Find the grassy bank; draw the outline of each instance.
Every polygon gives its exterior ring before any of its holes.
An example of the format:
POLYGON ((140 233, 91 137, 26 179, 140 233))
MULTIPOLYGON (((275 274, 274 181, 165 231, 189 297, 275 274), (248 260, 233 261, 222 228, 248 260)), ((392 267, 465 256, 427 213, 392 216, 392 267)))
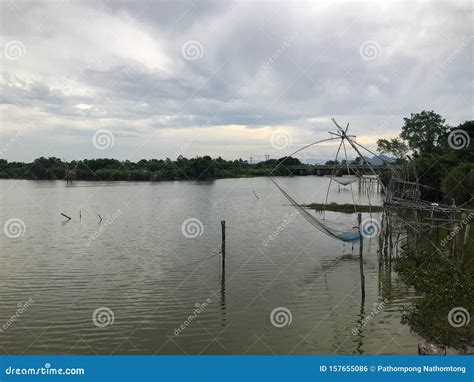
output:
POLYGON ((356 205, 350 204, 341 204, 331 203, 327 204, 319 203, 313 203, 309 204, 301 205, 306 208, 311 209, 318 211, 329 211, 345 213, 368 212, 382 212, 384 207, 380 206, 356 205))

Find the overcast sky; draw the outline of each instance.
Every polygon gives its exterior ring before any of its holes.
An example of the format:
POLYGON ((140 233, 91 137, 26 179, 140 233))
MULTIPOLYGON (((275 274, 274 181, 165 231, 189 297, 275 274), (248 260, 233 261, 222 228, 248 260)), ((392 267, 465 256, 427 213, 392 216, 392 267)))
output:
MULTIPOLYGON (((404 117, 424 109, 439 112, 452 126, 473 118, 473 17, 471 1, 418 2, 414 1, 341 2, 247 1, 228 2, 172 1, 33 2, 1 0, 1 41, 2 55, 0 109, 1 113, 0 158, 28 161, 40 156, 55 156, 66 159, 109 157, 132 160, 201 155, 221 156, 227 159, 286 155, 303 145, 329 136, 327 132, 335 129, 329 118, 334 117, 342 124, 350 123, 350 130, 359 140, 374 148, 377 138, 394 136, 399 133, 404 117)), ((304 151, 302 158, 329 159, 335 154, 333 143, 304 151)))

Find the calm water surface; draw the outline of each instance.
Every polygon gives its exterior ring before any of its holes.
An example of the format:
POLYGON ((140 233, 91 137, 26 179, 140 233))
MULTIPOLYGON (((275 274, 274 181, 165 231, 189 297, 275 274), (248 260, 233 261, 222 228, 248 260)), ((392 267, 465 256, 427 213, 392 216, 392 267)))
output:
MULTIPOLYGON (((72 186, 60 181, 24 181, 0 180, 0 221, 3 225, 11 218, 22 219, 25 228, 19 238, 10 238, 2 231, 0 238, 0 354, 245 354, 415 354, 421 338, 410 332, 409 327, 401 324, 401 308, 415 298, 413 291, 402 283, 390 269, 379 267, 376 254, 378 240, 364 241, 364 268, 366 280, 366 298, 362 304, 357 243, 353 248, 322 234, 304 220, 267 178, 220 179, 212 182, 109 183, 77 182, 72 186), (270 318, 273 309, 284 307, 291 313, 291 324, 281 327, 272 326, 270 318), (227 228, 226 270, 223 276, 220 265, 221 220, 226 220, 227 228), (186 238, 181 226, 189 218, 199 219, 197 237, 186 238), (103 312, 94 324, 93 315, 98 308, 103 312), (61 216, 61 211, 73 218, 70 222, 61 216)), ((320 177, 294 177, 278 179, 299 202, 324 202, 329 179, 320 177)), ((327 223, 341 230, 349 229, 357 224, 355 215, 326 212, 325 217, 327 223)), ((332 185, 329 201, 352 203, 352 193, 332 185)), ((355 183, 353 192, 355 203, 367 203, 367 195, 359 195, 355 183)), ((374 192, 369 195, 372 203, 380 203, 380 196, 374 192)))

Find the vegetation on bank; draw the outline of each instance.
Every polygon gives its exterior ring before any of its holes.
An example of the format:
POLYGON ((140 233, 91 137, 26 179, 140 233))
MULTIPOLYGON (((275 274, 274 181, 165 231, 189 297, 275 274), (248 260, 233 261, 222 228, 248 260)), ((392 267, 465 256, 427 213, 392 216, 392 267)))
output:
MULTIPOLYGON (((272 159, 254 164, 249 163, 241 159, 237 160, 225 160, 220 157, 215 159, 208 156, 187 159, 180 155, 176 160, 167 159, 163 160, 153 159, 149 160, 143 159, 137 162, 121 161, 114 159, 88 159, 77 161, 66 162, 54 157, 46 158, 42 157, 35 160, 31 163, 9 162, 0 158, 0 178, 43 180, 60 180, 69 177, 79 180, 99 180, 103 181, 116 180, 146 181, 159 180, 199 180, 240 177, 266 176, 276 168, 278 163, 286 158, 272 159)), ((300 164, 298 159, 289 157, 272 174, 283 176, 291 174, 288 166, 300 164)))
POLYGON ((404 124, 398 138, 388 139, 381 139, 377 141, 379 152, 392 155, 397 158, 397 166, 394 174, 388 172, 383 174, 383 181, 387 186, 391 177, 401 180, 420 184, 421 198, 428 201, 452 204, 453 199, 457 206, 472 203, 474 190, 474 121, 467 121, 455 127, 448 126, 440 115, 432 111, 423 111, 404 119, 404 124))
POLYGON ((414 305, 406 309, 404 320, 408 322, 411 328, 431 342, 451 347, 467 353, 474 351, 474 325, 470 316, 474 311, 474 273, 462 269, 449 255, 439 251, 434 251, 430 253, 425 252, 417 255, 410 252, 404 254, 396 263, 396 270, 407 284, 413 285, 421 297, 414 305))
POLYGON ((309 209, 313 209, 317 211, 329 211, 345 213, 368 212, 382 212, 384 207, 380 206, 359 205, 349 204, 338 204, 333 202, 328 204, 320 203, 314 203, 302 205, 304 207, 309 209))

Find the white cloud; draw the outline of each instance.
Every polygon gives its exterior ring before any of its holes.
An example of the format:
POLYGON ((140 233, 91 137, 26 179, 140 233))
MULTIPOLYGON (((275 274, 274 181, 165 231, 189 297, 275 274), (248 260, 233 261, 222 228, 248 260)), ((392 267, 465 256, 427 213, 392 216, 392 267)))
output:
POLYGON ((89 110, 95 106, 93 105, 80 103, 80 104, 75 105, 75 107, 81 110, 89 110))

